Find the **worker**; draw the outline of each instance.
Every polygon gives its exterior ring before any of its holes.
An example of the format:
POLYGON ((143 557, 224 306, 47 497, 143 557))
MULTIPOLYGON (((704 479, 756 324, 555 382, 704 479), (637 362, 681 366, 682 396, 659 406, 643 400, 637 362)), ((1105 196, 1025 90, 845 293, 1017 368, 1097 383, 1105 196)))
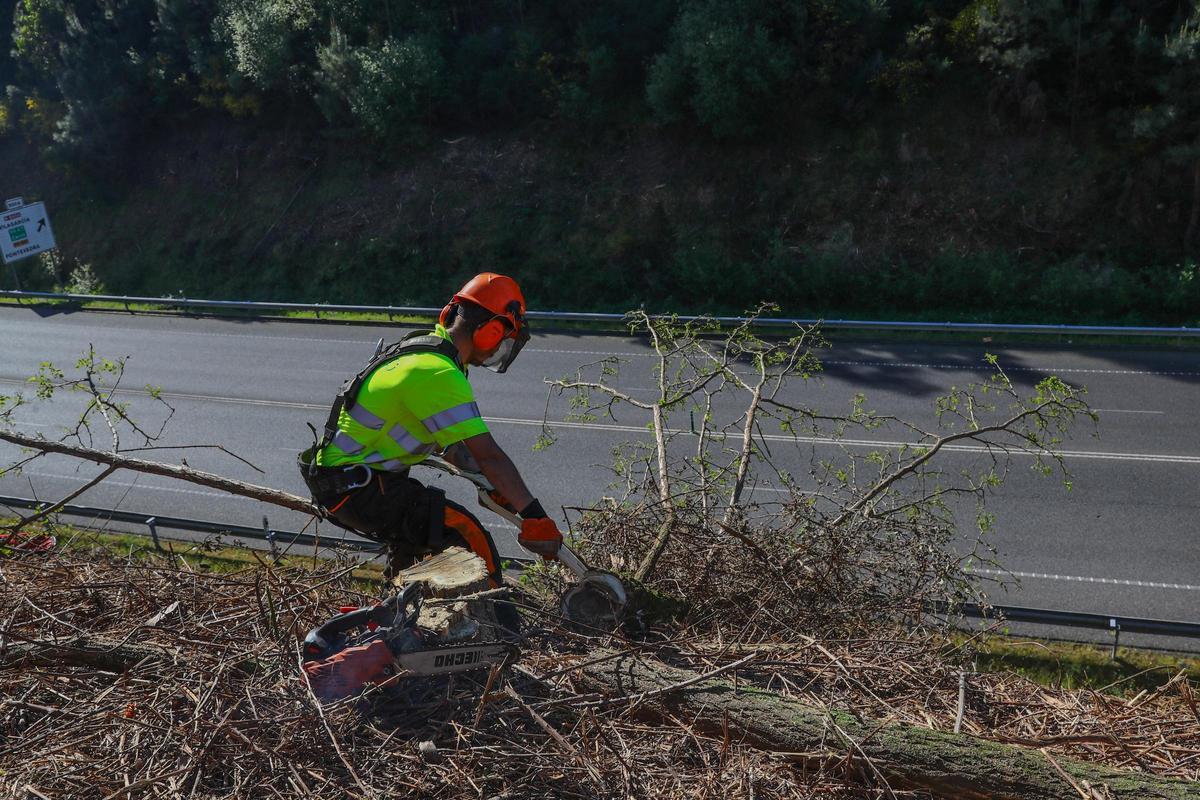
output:
MULTIPOLYGON (((358 374, 346 382, 333 405, 322 440, 300 455, 301 471, 319 509, 334 523, 389 546, 390 573, 454 544, 471 550, 485 562, 493 588, 501 583, 500 563, 494 541, 475 516, 464 507, 446 499, 444 491, 423 484, 409 475, 409 469, 434 453, 462 469, 481 471, 495 487, 493 499, 521 516, 519 544, 546 559, 553 559, 563 541, 560 531, 528 489, 516 467, 494 439, 480 413, 466 372, 470 366, 482 366, 503 374, 529 339, 525 300, 515 280, 503 275, 483 272, 466 283, 445 306, 433 331, 415 333, 379 352, 358 374)), ((512 606, 496 606, 502 625, 512 631, 519 624, 512 606)))

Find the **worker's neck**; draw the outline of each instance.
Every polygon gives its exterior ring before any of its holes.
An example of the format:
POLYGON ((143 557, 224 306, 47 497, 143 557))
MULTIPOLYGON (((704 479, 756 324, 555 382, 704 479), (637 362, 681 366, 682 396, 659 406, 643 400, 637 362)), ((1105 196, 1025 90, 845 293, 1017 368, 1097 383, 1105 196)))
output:
POLYGON ((449 331, 453 343, 458 350, 460 363, 465 366, 470 364, 470 359, 473 352, 473 337, 472 332, 466 330, 465 326, 457 325, 449 331))

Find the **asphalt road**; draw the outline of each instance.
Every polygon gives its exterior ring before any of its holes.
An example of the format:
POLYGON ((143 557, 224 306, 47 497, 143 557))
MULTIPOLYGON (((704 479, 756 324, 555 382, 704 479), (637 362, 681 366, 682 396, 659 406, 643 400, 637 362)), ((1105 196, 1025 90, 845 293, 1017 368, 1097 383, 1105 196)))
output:
MULTIPOLYGON (((1200 501, 1200 428, 1195 419, 1200 385, 1200 352, 1130 347, 1003 346, 992 343, 834 342, 821 378, 795 384, 788 398, 828 412, 845 412, 854 393, 865 393, 868 408, 926 424, 933 422, 932 401, 947 388, 987 377, 984 352, 994 352, 1017 384, 1025 389, 1049 373, 1086 388, 1101 420, 1098 430, 1086 422, 1064 446, 1074 486, 1034 474, 1029 457, 1019 457, 991 507, 998 517, 993 536, 1005 566, 1021 579, 1020 585, 994 594, 996 602, 1167 619, 1200 620, 1200 559, 1196 539, 1200 501)), ((262 472, 212 449, 168 450, 144 454, 303 494, 293 456, 312 440, 305 423, 319 427, 338 385, 369 356, 378 338, 398 339, 398 327, 239 321, 148 315, 71 313, 0 307, 0 394, 10 393, 45 360, 67 367, 92 345, 106 357, 128 356, 123 387, 159 386, 174 410, 163 445, 219 444, 254 463, 262 472)), ((645 418, 625 409, 614 420, 554 425, 560 442, 549 450, 533 451, 547 401, 543 378, 568 375, 581 363, 614 354, 627 359, 617 382, 636 398, 653 394, 650 351, 644 342, 618 336, 537 334, 511 372, 500 377, 477 369, 471 377, 488 423, 548 509, 586 504, 611 491, 610 452, 616 443, 642 437, 645 418)), ((276 529, 300 529, 300 516, 168 479, 121 473, 79 498, 79 503, 256 526, 265 512, 276 529)), ((37 462, 23 476, 0 478, 0 494, 57 498, 78 487, 97 471, 54 456, 37 462)), ((81 398, 65 396, 20 410, 17 428, 50 436, 76 418, 81 398)), ((834 457, 838 451, 819 443, 797 452, 778 440, 777 457, 800 472, 813 456, 834 457)), ((910 438, 901 429, 851 433, 858 452, 910 438)), ((162 421, 162 409, 130 393, 131 411, 148 425, 162 421)), ((461 501, 472 505, 472 493, 444 476, 426 473, 461 501)), ((493 517, 502 552, 517 554, 512 530, 493 517)), ((975 452, 948 453, 950 471, 979 464, 975 452)), ((756 488, 755 499, 769 503, 781 494, 765 482, 756 488)), ((550 405, 550 420, 562 420, 567 405, 559 400, 550 405)), ((0 464, 19 457, 16 448, 0 444, 0 464)), ((718 407, 720 419, 737 417, 735 404, 718 407)), ((110 442, 98 432, 97 447, 110 442)))

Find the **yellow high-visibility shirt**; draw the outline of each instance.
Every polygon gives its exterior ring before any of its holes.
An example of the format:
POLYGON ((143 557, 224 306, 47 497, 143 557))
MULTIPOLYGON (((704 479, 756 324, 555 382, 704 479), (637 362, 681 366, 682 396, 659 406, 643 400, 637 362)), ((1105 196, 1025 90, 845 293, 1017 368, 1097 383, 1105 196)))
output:
MULTIPOLYGON (((339 414, 337 433, 332 442, 317 453, 317 464, 323 466, 343 466, 362 463, 378 470, 399 471, 418 463, 431 454, 470 437, 488 432, 465 374, 444 354, 429 352, 415 352, 401 355, 377 367, 365 380, 353 405, 339 414)), ((449 333, 439 323, 433 333, 449 341, 449 333)))

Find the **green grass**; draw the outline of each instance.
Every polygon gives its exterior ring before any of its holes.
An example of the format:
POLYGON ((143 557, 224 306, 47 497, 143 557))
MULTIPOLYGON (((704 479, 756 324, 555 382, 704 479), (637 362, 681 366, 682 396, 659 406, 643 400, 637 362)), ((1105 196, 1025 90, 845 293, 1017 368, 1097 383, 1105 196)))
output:
POLYGON ((1153 690, 1167 682, 1183 669, 1190 681, 1200 683, 1200 658, 1125 647, 1119 648, 1116 660, 1111 659, 1111 647, 1096 645, 1022 638, 1018 640, 995 635, 974 643, 978 647, 976 663, 980 672, 1013 672, 1046 687, 1068 689, 1090 689, 1124 695, 1153 690))
MULTIPOLYGON (((529 131, 484 137, 470 146, 432 143, 392 159, 376 160, 360 148, 338 149, 313 166, 260 125, 213 117, 195 124, 251 144, 262 158, 245 158, 236 181, 224 154, 189 151, 194 145, 167 137, 147 149, 145 174, 170 173, 170 182, 106 186, 92 198, 83 183, 49 173, 58 239, 69 256, 89 263, 113 293, 435 307, 469 276, 485 268, 518 276, 533 308, 620 312, 629 308, 735 315, 767 298, 778 302, 787 317, 1097 324, 1200 325, 1200 270, 1168 249, 1154 250, 1117 223, 1068 217, 1057 237, 1027 248, 1026 208, 1037 198, 1057 196, 1063 182, 1088 183, 1062 162, 1062 133, 1043 136, 1059 150, 996 134, 956 102, 919 111, 926 124, 883 117, 838 130, 815 124, 791 142, 727 150, 695 143, 685 148, 651 135, 582 146, 574 138, 529 131), (930 158, 912 163, 897 160, 898 136, 909 127, 919 131, 930 158), (999 176, 995 148, 1011 148, 1013 159, 999 176), (996 181, 1009 186, 1015 169, 1022 190, 996 196, 996 181), (987 208, 987 225, 972 216, 975 208, 987 208), (908 203, 919 194, 921 211, 910 213, 908 203)), ((26 288, 46 288, 57 280, 31 260, 15 265, 26 288)), ((336 315, 341 322, 385 322, 386 315, 336 315)), ((33 170, 37 155, 0 140, 9 149, 33 170)), ((620 326, 554 324, 561 330, 620 330, 620 326)), ((313 313, 284 312, 280 318, 313 318, 313 313)), ((0 286, 11 285, 8 269, 0 270, 0 286)))
MULTIPOLYGON (((189 569, 200 572, 232 573, 270 566, 274 568, 313 568, 332 559, 318 555, 285 554, 273 562, 268 551, 242 546, 216 538, 201 542, 168 539, 160 534, 161 549, 157 548, 150 537, 134 534, 106 532, 59 524, 35 529, 35 531, 55 534, 60 549, 73 553, 103 553, 114 558, 129 559, 154 563, 184 565, 189 569)), ((378 589, 383 583, 383 568, 373 564, 364 564, 351 570, 351 577, 364 588, 378 589)), ((0 519, 0 525, 11 524, 13 519, 0 519)), ((6 549, 0 547, 0 555, 6 549)))

